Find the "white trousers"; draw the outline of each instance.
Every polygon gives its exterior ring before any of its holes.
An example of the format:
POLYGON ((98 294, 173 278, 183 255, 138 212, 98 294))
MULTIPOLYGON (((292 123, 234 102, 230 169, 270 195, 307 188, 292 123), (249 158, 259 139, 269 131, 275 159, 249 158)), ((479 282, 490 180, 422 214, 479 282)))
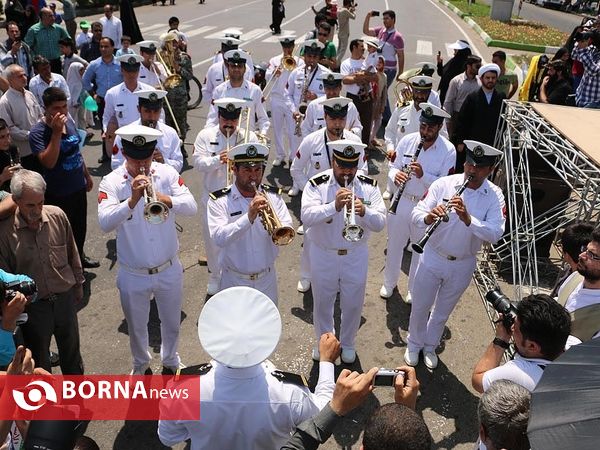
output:
POLYGON ((317 343, 322 334, 328 332, 335 333, 334 326, 334 306, 337 293, 340 292, 341 323, 340 340, 342 348, 355 348, 355 339, 359 328, 366 287, 368 259, 368 245, 362 245, 344 255, 339 255, 333 250, 326 250, 311 242, 309 250, 312 289, 314 305, 313 310, 313 321, 317 343))
POLYGON ((121 305, 127 322, 134 367, 140 367, 151 362, 152 357, 148 349, 148 325, 150 309, 150 301, 154 295, 160 320, 161 338, 161 349, 160 354, 163 365, 170 366, 176 366, 181 362, 177 352, 180 324, 183 287, 183 268, 178 258, 174 257, 172 266, 159 273, 152 275, 139 274, 130 272, 123 268, 119 269, 117 276, 117 287, 120 293, 121 305))
MULTIPOLYGON (((387 231, 388 235, 387 246, 387 252, 384 273, 384 280, 383 284, 388 288, 392 288, 396 286, 401 273, 404 249, 409 239, 413 242, 417 241, 419 236, 422 232, 411 225, 410 219, 411 213, 416 205, 413 201, 401 197, 395 214, 387 213, 387 231)), ((418 261, 418 254, 414 253, 411 260, 411 273, 415 272, 418 261)), ((410 289, 410 277, 409 279, 409 291, 410 289)))
POLYGON ((208 270, 209 270, 209 282, 213 281, 217 283, 221 276, 221 269, 219 265, 219 259, 220 249, 210 237, 207 219, 207 208, 208 196, 202 196, 198 206, 202 236, 206 254, 208 270))
POLYGON ((459 260, 451 261, 439 255, 429 247, 426 246, 416 271, 412 295, 412 305, 409 324, 408 350, 414 352, 422 350, 427 351, 434 351, 439 344, 446 322, 462 295, 469 285, 476 263, 476 257, 470 257, 459 260))
POLYGON ((286 105, 285 100, 274 97, 275 98, 271 98, 271 119, 275 145, 276 157, 283 160, 291 159, 295 153, 296 149, 292 148, 293 136, 295 127, 295 123, 292 116, 292 112, 286 105), (287 140, 288 147, 284 146, 286 145, 285 140, 287 140))
POLYGON ((276 273, 274 266, 271 266, 268 273, 265 274, 257 280, 249 280, 242 277, 238 274, 226 268, 222 268, 222 272, 220 286, 220 290, 236 286, 244 286, 251 287, 267 295, 277 306, 278 302, 278 290, 276 273))

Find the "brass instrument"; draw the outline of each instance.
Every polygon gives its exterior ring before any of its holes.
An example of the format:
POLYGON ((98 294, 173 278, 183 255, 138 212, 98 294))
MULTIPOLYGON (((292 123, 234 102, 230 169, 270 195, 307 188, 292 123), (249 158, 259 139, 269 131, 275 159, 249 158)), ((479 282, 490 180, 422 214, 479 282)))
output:
MULTIPOLYGON (((178 136, 182 136, 180 128, 178 123, 176 119, 170 103, 166 95, 164 98, 168 111, 175 126, 178 136)), ((152 62, 151 66, 158 80, 160 88, 165 91, 166 91, 165 87, 167 87, 167 82, 169 81, 169 77, 165 80, 165 84, 162 83, 154 62, 152 62)), ((163 65, 168 72, 167 66, 163 63, 163 65)), ((169 85, 169 89, 173 87, 172 85, 169 85)), ((177 76, 182 79, 178 74, 177 76)), ((156 53, 159 54, 159 52, 156 53)))
POLYGON ((232 183, 232 163, 230 159, 229 160, 230 142, 230 135, 229 131, 227 131, 226 140, 227 138, 226 150, 228 157, 227 161, 226 178, 226 186, 230 186, 232 183))
POLYGON ((249 142, 250 132, 250 112, 251 106, 248 106, 242 111, 239 123, 245 122, 245 132, 244 139, 243 143, 247 143, 249 142))
MULTIPOLYGON (((352 204, 349 212, 346 204, 344 204, 343 213, 345 219, 345 223, 344 227, 342 231, 342 235, 344 239, 350 242, 357 242, 361 240, 364 233, 364 229, 360 226, 356 224, 355 197, 355 184, 353 181, 352 186, 352 204)), ((344 187, 347 187, 348 181, 348 176, 344 176, 344 187)))
MULTIPOLYGON (((283 56, 280 64, 275 71, 280 70, 288 71, 290 72, 296 68, 297 64, 295 58, 292 56, 283 56)), ((271 93, 272 89, 282 73, 280 72, 270 78, 263 90, 263 98, 266 99, 271 93)), ((294 51, 292 51, 293 56, 294 51)))
POLYGON ((400 78, 396 83, 393 91, 396 98, 396 107, 403 107, 408 105, 413 99, 413 95, 411 86, 407 79, 400 78))
POLYGON ((309 76, 313 71, 313 67, 309 65, 306 65, 305 68, 304 80, 303 85, 300 102, 298 109, 301 115, 303 115, 306 113, 307 105, 307 99, 309 84, 309 76))
POLYGON ((416 150, 411 159, 410 163, 405 166, 402 171, 407 174, 408 178, 407 180, 399 185, 398 188, 394 194, 391 204, 388 210, 388 212, 392 214, 396 214, 397 207, 400 199, 407 184, 410 179, 410 176, 413 170, 410 168, 410 164, 415 163, 417 160, 424 143, 424 139, 422 138, 416 150))
POLYGON ((258 132, 255 132, 256 135, 259 143, 268 147, 269 145, 270 147, 270 140, 266 134, 258 132))
POLYGON ((252 182, 251 185, 255 191, 255 195, 262 195, 265 199, 267 203, 267 207, 259 212, 260 219, 266 232, 270 235, 273 243, 278 246, 290 244, 296 235, 295 230, 291 227, 287 226, 283 226, 272 205, 266 193, 263 189, 258 189, 255 182, 252 182))
MULTIPOLYGON (((156 192, 153 185, 152 174, 149 174, 148 178, 149 180, 144 190, 143 196, 145 205, 143 210, 144 218, 147 221, 151 224, 162 224, 168 217, 169 213, 169 209, 167 205, 157 199, 156 192)), ((141 166, 140 173, 145 176, 145 168, 141 166)))
POLYGON ((163 65, 167 73, 167 77, 165 82, 161 84, 168 89, 172 89, 179 86, 184 83, 184 79, 180 75, 176 73, 174 68, 175 64, 175 55, 173 50, 164 49, 166 50, 158 50, 156 53, 160 61, 163 65))
POLYGON ((466 189, 468 184, 472 179, 474 175, 469 175, 463 184, 459 187, 455 193, 452 198, 445 202, 444 207, 446 209, 446 213, 444 216, 436 218, 426 230, 422 238, 416 243, 412 244, 412 247, 414 251, 420 254, 424 252, 424 247, 429 239, 433 233, 442 222, 448 222, 449 220, 448 214, 450 210, 448 206, 453 197, 461 195, 466 189))

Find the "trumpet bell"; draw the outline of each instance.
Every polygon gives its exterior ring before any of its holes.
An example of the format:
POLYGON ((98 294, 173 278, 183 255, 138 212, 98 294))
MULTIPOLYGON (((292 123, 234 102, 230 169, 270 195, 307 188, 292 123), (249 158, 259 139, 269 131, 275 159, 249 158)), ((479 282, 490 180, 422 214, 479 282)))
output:
POLYGON ((273 230, 271 237, 274 244, 278 246, 288 245, 292 242, 296 234, 295 230, 291 227, 286 226, 282 226, 273 230))
POLYGON ((360 226, 355 224, 353 225, 346 225, 342 231, 342 234, 345 240, 351 242, 357 242, 361 240, 364 233, 364 229, 360 226))
POLYGON ((166 221, 167 217, 168 219, 169 211, 167 205, 162 202, 158 201, 153 201, 147 203, 144 207, 144 212, 143 210, 145 220, 151 224, 160 224, 166 221))

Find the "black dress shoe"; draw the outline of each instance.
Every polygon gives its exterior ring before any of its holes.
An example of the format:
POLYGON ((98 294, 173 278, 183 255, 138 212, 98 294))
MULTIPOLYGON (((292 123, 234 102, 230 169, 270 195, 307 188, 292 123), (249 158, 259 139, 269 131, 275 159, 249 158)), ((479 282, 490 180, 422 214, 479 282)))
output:
POLYGON ((82 260, 82 264, 83 268, 96 268, 100 267, 100 262, 96 260, 90 259, 89 257, 85 256, 84 256, 82 260))

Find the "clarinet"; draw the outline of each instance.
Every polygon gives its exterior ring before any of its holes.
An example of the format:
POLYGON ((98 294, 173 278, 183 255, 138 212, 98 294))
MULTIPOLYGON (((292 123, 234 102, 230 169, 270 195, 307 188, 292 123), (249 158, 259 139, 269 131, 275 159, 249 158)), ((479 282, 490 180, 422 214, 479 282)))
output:
MULTIPOLYGON (((433 233, 442 222, 448 222, 449 219, 447 214, 450 212, 450 208, 447 207, 451 199, 449 199, 444 205, 446 211, 446 215, 436 218, 432 224, 428 227, 423 237, 416 243, 412 244, 412 249, 416 252, 420 254, 424 252, 424 247, 429 239, 433 233)), ((466 189, 468 184, 472 179, 474 175, 469 175, 465 181, 458 189, 453 196, 460 196, 466 189)))
POLYGON ((401 183, 395 193, 390 206, 388 212, 392 214, 396 214, 398 204, 400 199, 407 184, 410 179, 410 177, 412 170, 409 165, 417 161, 419 154, 422 149, 424 143, 424 139, 422 138, 416 150, 411 159, 410 163, 406 165, 402 170, 402 172, 408 175, 407 180, 401 183))

